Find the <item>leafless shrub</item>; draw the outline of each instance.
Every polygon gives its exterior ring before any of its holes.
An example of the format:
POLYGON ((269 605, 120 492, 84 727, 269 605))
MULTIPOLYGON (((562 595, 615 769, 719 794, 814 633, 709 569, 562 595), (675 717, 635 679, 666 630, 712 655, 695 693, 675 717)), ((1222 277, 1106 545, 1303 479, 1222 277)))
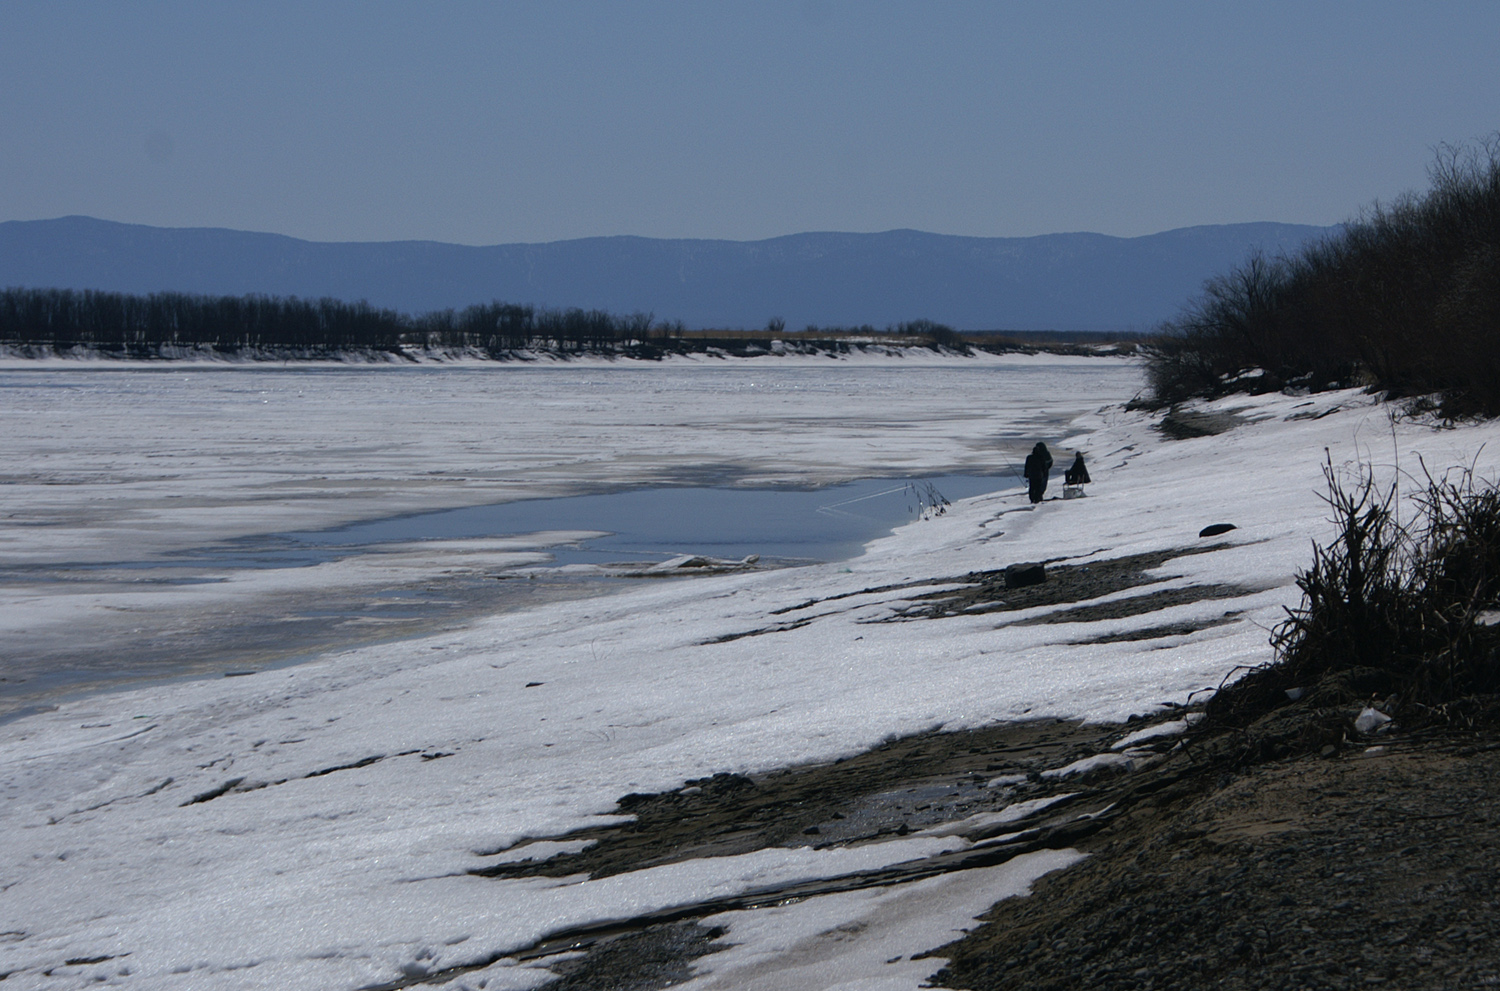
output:
POLYGON ((1353 701, 1355 696, 1378 696, 1389 707, 1441 721, 1476 710, 1476 699, 1500 693, 1500 587, 1500 489, 1477 479, 1471 469, 1454 469, 1435 479, 1426 469, 1413 520, 1399 521, 1396 483, 1382 487, 1366 469, 1352 485, 1344 485, 1330 462, 1324 468, 1336 537, 1314 549, 1313 565, 1296 578, 1304 597, 1273 633, 1276 661, 1221 689, 1208 704, 1209 717, 1222 725, 1243 725, 1288 701, 1287 689, 1323 694, 1330 703, 1353 701))

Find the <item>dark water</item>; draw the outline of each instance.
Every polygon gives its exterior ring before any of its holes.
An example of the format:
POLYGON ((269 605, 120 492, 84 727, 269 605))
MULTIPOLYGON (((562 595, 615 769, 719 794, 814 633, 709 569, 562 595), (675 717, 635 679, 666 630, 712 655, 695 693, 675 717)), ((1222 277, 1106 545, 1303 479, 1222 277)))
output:
POLYGON ((683 553, 735 560, 753 554, 776 561, 838 561, 858 555, 864 544, 923 514, 938 511, 948 501, 1013 487, 1010 477, 954 475, 915 480, 871 479, 821 489, 680 487, 642 489, 594 495, 523 501, 390 518, 324 531, 282 534, 272 543, 241 549, 246 564, 264 566, 328 560, 382 544, 441 539, 474 539, 560 530, 604 531, 609 535, 549 550, 559 564, 662 560, 683 553))

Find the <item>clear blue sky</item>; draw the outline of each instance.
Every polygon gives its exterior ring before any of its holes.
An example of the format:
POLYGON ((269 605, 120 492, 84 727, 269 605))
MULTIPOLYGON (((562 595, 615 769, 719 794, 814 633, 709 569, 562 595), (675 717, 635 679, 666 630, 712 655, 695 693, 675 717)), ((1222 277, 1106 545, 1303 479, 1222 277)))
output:
POLYGON ((615 234, 751 239, 809 230, 874 231, 905 227, 950 234, 1012 236, 1084 229, 1126 236, 1197 224, 1268 220, 1327 225, 1372 202, 1422 187, 1435 144, 1477 138, 1500 128, 1500 2, 989 3, 796 0, 792 2, 292 3, 6 3, 0 7, 0 221, 78 214, 165 226, 225 226, 324 240, 429 239, 481 244, 615 234))

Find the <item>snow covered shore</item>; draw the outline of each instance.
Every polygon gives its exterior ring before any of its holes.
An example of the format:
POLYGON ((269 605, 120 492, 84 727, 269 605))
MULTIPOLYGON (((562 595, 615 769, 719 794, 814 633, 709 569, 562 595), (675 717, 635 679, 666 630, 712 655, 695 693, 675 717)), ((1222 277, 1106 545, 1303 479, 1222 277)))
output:
MULTIPOLYGON (((6 528, 6 561, 125 560, 300 519, 354 518, 421 506, 493 500, 518 478, 553 490, 725 464, 743 479, 825 481, 880 469, 943 470, 976 465, 1040 436, 1088 452, 1095 481, 1088 498, 1030 506, 1015 491, 974 498, 877 542, 853 562, 671 582, 493 617, 441 635, 359 648, 243 678, 192 681, 96 695, 0 725, 0 966, 8 987, 69 988, 91 979, 124 987, 351 988, 400 980, 500 955, 562 928, 798 878, 825 877, 963 846, 961 837, 921 834, 841 849, 781 848, 667 865, 601 879, 487 879, 467 874, 516 842, 608 820, 621 794, 666 790, 717 772, 745 773, 848 755, 895 735, 1046 716, 1118 721, 1216 685, 1238 666, 1268 661, 1267 630, 1297 598, 1292 578, 1324 531, 1322 460, 1408 468, 1472 463, 1493 478, 1500 454, 1493 425, 1443 430, 1389 420, 1386 409, 1358 393, 1230 398, 1208 411, 1237 413, 1243 425, 1217 437, 1170 441, 1122 404, 1140 385, 1132 366, 1045 357, 959 360, 930 370, 873 368, 880 386, 818 370, 761 378, 722 368, 693 401, 669 377, 707 374, 688 364, 612 378, 608 369, 519 391, 515 411, 547 401, 587 429, 571 435, 544 417, 509 416, 502 372, 481 383, 496 407, 481 413, 443 377, 399 380, 375 397, 283 372, 275 387, 175 392, 166 378, 108 383, 65 371, 53 392, 21 383, 6 460, 23 475, 0 492, 10 519, 36 524, 6 528), (949 586, 953 576, 1036 559, 1080 563, 1199 545, 1199 528, 1232 522, 1225 549, 1170 560, 1156 583, 1112 596, 1233 585, 1232 594, 1109 619, 1031 624, 1061 607, 896 622, 915 596, 949 586), (1135 640, 1116 636, 1172 624, 1197 631, 1135 640), (258 420, 256 406, 291 410, 258 420)), ((737 949, 701 959, 699 987, 816 986, 837 976, 862 988, 914 988, 941 963, 908 957, 947 940, 990 903, 1071 860, 1065 851, 874 893, 839 895, 723 920, 737 949), (810 943, 841 926, 858 938, 810 943)), ((67 619, 77 603, 11 583, 0 616, 20 627, 29 608, 67 619)), ((548 973, 504 958, 452 986, 533 987, 548 973)))

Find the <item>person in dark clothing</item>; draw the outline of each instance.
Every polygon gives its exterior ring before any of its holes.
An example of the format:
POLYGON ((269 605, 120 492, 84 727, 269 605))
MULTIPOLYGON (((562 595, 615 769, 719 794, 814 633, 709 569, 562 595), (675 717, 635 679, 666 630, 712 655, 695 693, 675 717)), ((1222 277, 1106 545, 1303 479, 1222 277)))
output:
POLYGON ((1039 441, 1025 461, 1023 474, 1029 485, 1029 495, 1031 503, 1035 504, 1042 501, 1048 482, 1053 460, 1045 444, 1039 441))
POLYGON ((1066 470, 1064 480, 1066 485, 1079 485, 1091 483, 1091 479, 1087 470, 1082 452, 1076 452, 1075 462, 1066 470))

